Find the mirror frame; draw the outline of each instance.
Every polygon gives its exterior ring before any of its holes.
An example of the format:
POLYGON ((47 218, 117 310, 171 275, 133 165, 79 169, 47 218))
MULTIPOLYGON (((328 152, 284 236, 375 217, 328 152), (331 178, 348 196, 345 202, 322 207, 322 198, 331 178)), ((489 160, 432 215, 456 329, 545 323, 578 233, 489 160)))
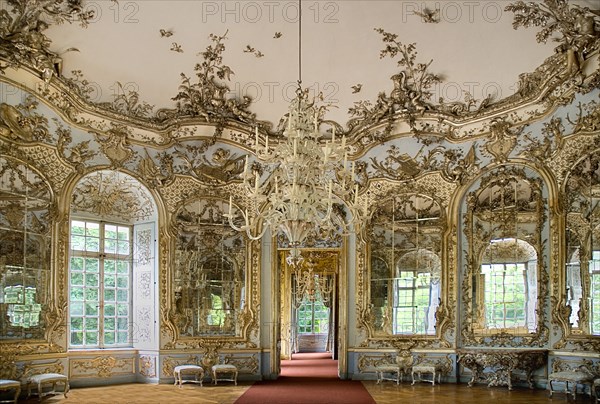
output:
MULTIPOLYGON (((569 211, 575 197, 573 188, 581 186, 581 181, 589 177, 588 171, 600 165, 600 149, 595 145, 590 147, 584 143, 577 145, 584 149, 578 155, 578 159, 572 161, 564 178, 560 192, 560 207, 565 209, 557 214, 563 218, 560 224, 565 247, 557 263, 558 269, 557 283, 553 291, 556 298, 553 302, 553 316, 563 333, 563 337, 554 345, 554 349, 579 349, 593 351, 600 351, 600 335, 594 335, 579 327, 574 328, 569 319, 573 313, 566 294, 568 285, 567 281, 566 266, 569 260, 567 244, 569 230, 577 240, 580 252, 580 271, 588 275, 582 278, 583 299, 589 291, 589 285, 583 285, 584 278, 589 279, 588 269, 590 264, 587 259, 581 260, 581 256, 588 257, 592 254, 593 230, 590 230, 591 224, 583 216, 581 211, 569 211), (583 165, 591 159, 586 169, 583 165)), ((585 304, 577 313, 579 321, 587 321, 587 310, 585 304)), ((577 196, 581 197, 581 192, 577 196)))
POLYGON ((240 347, 255 348, 257 344, 252 336, 258 333, 257 312, 260 304, 259 281, 261 267, 260 262, 261 251, 260 240, 253 241, 242 235, 245 250, 242 263, 244 273, 245 301, 244 308, 240 311, 235 335, 209 335, 189 336, 181 335, 176 323, 176 314, 174 282, 175 269, 175 251, 177 243, 177 214, 183 206, 204 199, 218 200, 227 206, 229 197, 219 191, 205 189, 204 192, 200 192, 187 198, 179 200, 177 205, 171 210, 168 233, 160 247, 164 267, 170 270, 161 270, 160 276, 162 284, 161 293, 164 297, 161 301, 161 307, 166 306, 166 311, 163 316, 161 345, 163 349, 173 349, 182 348, 186 349, 205 348, 207 365, 218 360, 215 356, 219 348, 229 348, 240 347))
POLYGON ((549 275, 545 257, 543 253, 545 244, 542 240, 542 233, 547 220, 546 201, 543 196, 543 180, 533 172, 529 175, 524 167, 512 166, 499 166, 487 172, 474 182, 462 201, 463 229, 466 245, 461 285, 461 326, 460 330, 464 346, 505 346, 514 348, 524 346, 543 346, 547 344, 550 332, 547 323, 545 306, 549 298, 549 275), (481 266, 484 252, 492 239, 500 238, 498 234, 486 234, 482 228, 474 229, 474 213, 480 193, 493 186, 511 181, 524 182, 529 184, 531 193, 529 202, 535 205, 532 211, 518 213, 529 223, 534 225, 534 229, 524 236, 513 234, 503 234, 502 238, 528 239, 528 243, 534 248, 537 254, 537 285, 538 291, 536 311, 537 317, 537 324, 535 332, 521 333, 508 332, 504 330, 484 334, 477 332, 474 326, 477 320, 474 310, 475 287, 473 279, 481 266))
POLYGON ((431 335, 407 334, 383 334, 374 330, 374 317, 370 305, 371 299, 370 294, 371 276, 370 271, 372 249, 366 233, 366 229, 362 228, 356 239, 356 279, 357 325, 362 334, 363 341, 359 346, 371 348, 392 348, 396 349, 409 343, 412 348, 450 348, 454 345, 456 321, 455 277, 453 276, 455 265, 454 261, 446 259, 450 252, 457 249, 457 241, 455 237, 448 237, 450 227, 450 219, 447 214, 449 204, 458 184, 450 182, 439 173, 439 171, 416 179, 409 183, 398 183, 382 179, 370 181, 369 192, 362 196, 361 202, 373 209, 380 201, 389 199, 399 194, 420 195, 434 201, 440 209, 440 217, 439 221, 442 227, 440 231, 441 245, 439 249, 441 253, 441 276, 440 303, 435 314, 436 322, 435 333, 431 335))

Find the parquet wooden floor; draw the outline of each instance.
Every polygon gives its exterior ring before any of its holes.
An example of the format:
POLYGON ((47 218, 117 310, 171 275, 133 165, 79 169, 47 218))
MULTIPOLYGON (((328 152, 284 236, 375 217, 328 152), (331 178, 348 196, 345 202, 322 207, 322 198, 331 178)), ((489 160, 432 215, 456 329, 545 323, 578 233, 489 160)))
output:
MULTIPOLYGON (((578 396, 576 401, 563 394, 555 393, 553 398, 549 398, 547 391, 537 389, 517 388, 511 391, 504 387, 489 388, 483 385, 477 385, 470 388, 465 384, 443 384, 434 386, 424 383, 419 383, 412 386, 407 381, 399 385, 388 381, 378 385, 373 381, 364 381, 364 385, 378 404, 425 404, 432 403, 489 404, 530 404, 547 403, 566 404, 593 403, 590 397, 582 394, 578 396)), ((81 388, 72 388, 66 400, 62 395, 44 397, 43 404, 57 403, 98 404, 175 404, 198 403, 231 404, 249 388, 252 383, 240 382, 237 387, 230 383, 215 386, 207 384, 202 387, 191 384, 184 385, 181 389, 169 384, 130 384, 110 386, 81 388)), ((26 400, 19 400, 23 404, 33 404, 38 403, 36 396, 26 400)))

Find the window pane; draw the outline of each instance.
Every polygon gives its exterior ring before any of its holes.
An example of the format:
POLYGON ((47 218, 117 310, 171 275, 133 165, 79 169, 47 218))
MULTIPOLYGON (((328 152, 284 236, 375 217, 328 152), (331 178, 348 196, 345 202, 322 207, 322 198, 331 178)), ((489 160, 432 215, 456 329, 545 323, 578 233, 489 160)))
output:
POLYGON ((84 268, 84 262, 83 258, 77 257, 72 257, 70 263, 70 269, 72 272, 75 271, 82 271, 84 268))
POLYGON ((117 301, 122 302, 128 302, 128 290, 126 289, 122 290, 118 290, 117 293, 117 301))
POLYGON ((116 280, 114 275, 105 275, 104 282, 104 286, 107 288, 114 288, 116 285, 116 280))
POLYGON ((119 316, 127 316, 128 314, 129 309, 129 305, 125 304, 118 304, 117 307, 119 316))
POLYGON ((129 277, 127 276, 118 276, 117 279, 117 287, 122 288, 127 288, 129 283, 129 277))
POLYGON ((104 320, 104 326, 105 330, 109 331, 111 330, 115 330, 115 319, 113 318, 109 318, 105 317, 104 320))
POLYGON ((97 303, 85 303, 85 315, 87 316, 91 315, 94 316, 98 315, 98 308, 97 303))
POLYGON ((108 259, 104 261, 104 270, 105 274, 108 273, 114 273, 116 270, 116 262, 113 260, 108 260, 108 259))
POLYGON ((105 289, 104 292, 104 300, 107 301, 115 301, 115 290, 113 289, 105 289))
POLYGON ((128 342, 128 334, 127 332, 119 331, 121 332, 117 332, 118 340, 117 342, 120 344, 124 344, 128 342))
POLYGON ((85 332, 85 339, 86 345, 96 345, 98 342, 98 333, 96 332, 85 332))
POLYGON ((105 235, 104 235, 106 239, 111 239, 116 240, 117 236, 117 227, 118 226, 106 224, 108 225, 105 225, 105 235))
POLYGON ((72 235, 71 238, 71 249, 74 250, 79 250, 84 251, 85 249, 85 238, 84 236, 72 235))
POLYGON ((129 254, 130 249, 130 245, 128 241, 119 241, 118 244, 118 254, 124 255, 129 254))
POLYGON ((86 317, 85 322, 85 330, 88 331, 97 331, 98 329, 98 325, 99 323, 98 318, 94 317, 86 317))
POLYGON ((79 331, 80 332, 72 332, 71 335, 71 345, 75 345, 73 346, 79 345, 83 345, 83 332, 79 331))
POLYGON ((71 273, 71 285, 78 285, 83 286, 84 284, 84 277, 83 273, 71 273))
POLYGON ((94 274, 86 273, 85 278, 85 286, 90 287, 95 287, 99 286, 99 282, 98 281, 99 277, 98 274, 94 274))
POLYGON ((85 300, 89 302, 89 301, 98 302, 98 289, 94 288, 89 288, 85 290, 85 300))
POLYGON ((99 260, 97 259, 88 258, 86 259, 85 260, 85 271, 88 272, 92 272, 96 273, 99 272, 99 260))
POLYGON ((71 223, 71 234, 74 235, 85 235, 85 222, 81 221, 73 220, 71 223))
POLYGON ((115 333, 114 331, 112 332, 105 332, 104 335, 104 344, 106 345, 110 345, 115 344, 115 333))
POLYGON ((83 330, 83 318, 81 317, 71 317, 71 321, 70 326, 72 331, 79 331, 83 330))
POLYGON ((118 231, 118 239, 124 241, 128 241, 130 238, 130 229, 127 227, 119 226, 118 231))
POLYGON ((93 238, 88 237, 85 241, 85 250, 89 252, 98 252, 99 250, 99 239, 95 238, 93 238))
POLYGON ((75 302, 71 302, 70 308, 70 312, 71 316, 83 315, 83 303, 75 302))
POLYGON ((115 314, 115 305, 113 304, 106 304, 104 308, 104 312, 105 316, 114 316, 115 314))
POLYGON ((112 239, 106 239, 104 245, 104 252, 107 253, 111 254, 115 254, 117 250, 117 241, 112 239))

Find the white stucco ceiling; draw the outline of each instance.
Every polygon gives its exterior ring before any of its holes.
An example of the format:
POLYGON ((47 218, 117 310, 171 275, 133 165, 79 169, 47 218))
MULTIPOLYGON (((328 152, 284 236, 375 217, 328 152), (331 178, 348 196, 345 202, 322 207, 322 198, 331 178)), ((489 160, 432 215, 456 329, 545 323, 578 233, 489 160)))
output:
MULTIPOLYGON (((298 78, 298 7, 296 1, 238 1, 152 0, 120 1, 97 0, 84 2, 86 8, 95 10, 96 16, 88 28, 83 29, 76 24, 55 25, 47 32, 53 43, 50 49, 60 53, 73 46, 80 51, 63 53, 64 75, 68 77, 72 70, 82 70, 85 78, 92 82, 97 90, 92 96, 93 101, 111 101, 120 81, 127 90, 138 91, 141 99, 159 108, 174 106, 171 98, 177 94, 181 72, 191 76, 195 64, 201 61, 199 54, 210 44, 209 34, 226 35, 224 61, 235 73, 228 84, 233 96, 250 95, 255 99, 250 109, 261 120, 276 122, 286 112, 298 78), (244 51, 247 45, 262 53, 263 57, 244 51), (182 47, 182 53, 170 50, 174 42, 182 47), (160 29, 174 32, 169 38, 161 36, 160 29)), ((514 93, 519 74, 532 71, 553 53, 554 44, 538 44, 535 39, 536 29, 512 29, 513 14, 503 10, 509 1, 379 1, 357 0, 335 1, 302 1, 302 85, 323 94, 325 101, 333 104, 326 117, 344 124, 348 119, 348 108, 361 99, 374 101, 381 90, 389 93, 392 88, 391 76, 399 71, 395 60, 378 57, 385 45, 374 27, 396 34, 403 44, 416 43, 418 52, 417 62, 427 63, 433 59, 429 70, 444 77, 444 82, 434 92, 434 102, 441 96, 447 101, 463 100, 463 91, 470 91, 479 101, 491 92, 499 99, 514 93), (415 12, 439 9, 439 24, 425 23, 415 12), (361 92, 353 93, 352 86, 361 83, 361 92)), ((594 0, 572 2, 592 9, 599 8, 594 0)))

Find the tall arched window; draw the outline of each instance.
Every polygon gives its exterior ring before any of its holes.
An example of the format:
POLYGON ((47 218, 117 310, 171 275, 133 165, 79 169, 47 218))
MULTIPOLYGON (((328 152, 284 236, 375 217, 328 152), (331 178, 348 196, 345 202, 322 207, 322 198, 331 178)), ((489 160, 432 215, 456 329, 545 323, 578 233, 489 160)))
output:
POLYGON ((152 241, 150 237, 141 237, 140 227, 148 227, 146 222, 153 217, 155 209, 149 194, 138 181, 126 174, 110 171, 100 171, 82 178, 74 190, 71 207, 69 272, 69 347, 74 348, 107 348, 132 346, 136 343, 149 343, 153 325, 151 311, 152 301, 142 303, 144 296, 152 296, 150 281, 141 283, 141 279, 151 279, 153 272, 148 257, 152 255, 152 241), (135 276, 139 282, 133 282, 135 276))

